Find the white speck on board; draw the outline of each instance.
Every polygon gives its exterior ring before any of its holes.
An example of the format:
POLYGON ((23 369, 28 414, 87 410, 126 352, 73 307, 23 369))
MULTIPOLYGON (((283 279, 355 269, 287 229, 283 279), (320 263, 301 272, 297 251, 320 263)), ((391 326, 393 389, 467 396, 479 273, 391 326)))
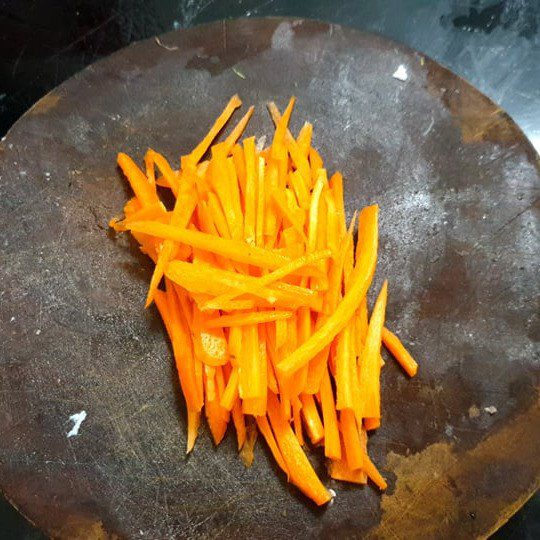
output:
POLYGON ((484 408, 484 411, 492 415, 498 412, 498 409, 494 406, 489 406, 484 408))
POLYGON ((401 64, 392 75, 393 77, 394 78, 403 82, 404 82, 408 79, 408 75, 406 67, 402 64, 401 64))
POLYGON ((74 423, 72 428, 67 434, 67 438, 78 435, 82 422, 86 419, 87 415, 86 411, 81 411, 81 412, 74 414, 69 417, 69 420, 74 423))

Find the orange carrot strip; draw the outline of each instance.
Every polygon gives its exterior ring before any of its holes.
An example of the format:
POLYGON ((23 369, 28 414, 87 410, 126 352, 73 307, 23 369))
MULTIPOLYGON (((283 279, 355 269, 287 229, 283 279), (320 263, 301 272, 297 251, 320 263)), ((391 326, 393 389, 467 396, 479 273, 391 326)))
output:
POLYGON ((243 327, 242 348, 239 365, 239 389, 240 397, 245 400, 251 398, 261 397, 267 391, 262 386, 258 332, 256 324, 243 327))
POLYGON ((301 411, 301 403, 299 399, 295 398, 292 402, 294 431, 297 439, 300 445, 304 446, 304 442, 302 426, 300 411, 301 411))
POLYGON ((304 224, 303 215, 299 215, 294 213, 288 202, 287 198, 286 193, 276 190, 272 194, 274 200, 276 204, 279 209, 291 224, 305 242, 306 239, 304 231, 304 224))
POLYGON ((243 141, 246 173, 245 202, 244 231, 244 238, 248 244, 254 245, 256 235, 255 230, 257 203, 257 163, 255 147, 255 138, 251 137, 243 141))
POLYGON ((228 257, 232 260, 266 268, 277 268, 290 261, 289 257, 261 247, 251 246, 240 241, 217 237, 198 231, 176 228, 170 225, 145 221, 130 223, 127 227, 130 231, 145 233, 159 238, 168 239, 207 251, 228 257))
POLYGON ((219 317, 208 319, 205 323, 206 328, 213 328, 259 324, 277 320, 290 318, 293 314, 289 311, 284 311, 272 310, 270 311, 261 311, 250 313, 243 313, 232 315, 223 315, 219 317))
POLYGON ((277 397, 270 393, 268 399, 268 416, 277 442, 286 465, 289 472, 289 480, 318 505, 324 504, 330 501, 331 496, 317 476, 289 424, 282 412, 277 397))
POLYGON ((242 407, 241 402, 237 399, 232 410, 232 417, 235 427, 237 434, 237 447, 240 452, 246 440, 246 427, 244 415, 242 411, 242 407))
POLYGON ((302 176, 298 170, 289 173, 289 183, 293 189, 295 193, 296 197, 301 208, 308 210, 310 205, 310 195, 307 186, 307 184, 302 176))
POLYGON ((216 194, 214 193, 208 193, 208 208, 214 222, 214 224, 219 234, 223 238, 230 239, 231 235, 228 224, 222 209, 221 204, 216 194))
POLYGON ((314 445, 318 443, 324 438, 324 430, 313 396, 305 393, 300 395, 300 400, 302 404, 302 413, 306 426, 309 438, 314 445))
POLYGON ((137 198, 142 206, 151 206, 161 203, 155 189, 155 185, 151 184, 146 176, 135 163, 127 154, 120 152, 118 155, 117 160, 118 164, 127 178, 137 198))
MULTIPOLYGON (((188 224, 196 205, 196 201, 194 197, 194 193, 191 187, 191 180, 186 179, 178 195, 171 218, 170 226, 183 228, 187 227, 188 224)), ((152 275, 146 300, 145 307, 148 307, 152 302, 154 293, 163 277, 165 268, 170 260, 176 253, 176 247, 173 241, 169 239, 163 243, 161 251, 159 252, 157 261, 152 275)))
POLYGON ((313 290, 281 282, 276 283, 271 286, 260 289, 257 282, 258 278, 225 270, 199 262, 190 263, 176 260, 170 263, 167 268, 166 275, 171 280, 193 293, 203 293, 220 295, 234 288, 261 298, 270 304, 291 309, 303 304, 316 309, 321 300, 313 290))
POLYGON ((241 450, 239 454, 240 458, 245 466, 249 468, 252 464, 254 459, 254 448, 257 438, 258 433, 256 424, 253 418, 249 417, 246 419, 246 438, 241 450))
POLYGON ((226 162, 227 168, 230 194, 232 207, 234 211, 237 230, 238 228, 237 236, 232 236, 239 239, 243 238, 244 221, 240 195, 240 191, 238 179, 235 167, 232 158, 228 158, 226 162))
POLYGON ((297 144, 306 158, 309 154, 309 150, 311 146, 311 142, 313 130, 313 126, 310 122, 305 122, 300 131, 296 140, 297 144))
POLYGON ((285 344, 287 340, 287 321, 281 319, 277 319, 275 327, 276 327, 276 348, 278 349, 282 348, 285 344))
POLYGON ((149 172, 151 177, 155 181, 155 174, 154 165, 158 167, 167 185, 172 191, 175 196, 177 196, 179 189, 179 174, 175 171, 172 168, 164 156, 157 152, 149 148, 145 156, 145 162, 147 170, 147 177, 149 172))
POLYGON ((387 483, 377 469, 367 454, 364 454, 364 459, 363 468, 366 473, 371 480, 380 488, 378 489, 385 490, 387 487, 387 483))
POLYGON ((318 224, 319 208, 319 204, 322 191, 326 184, 327 183, 325 170, 320 168, 317 174, 316 181, 312 194, 311 202, 309 212, 308 238, 308 242, 307 246, 308 252, 315 252, 317 245, 318 224))
MULTIPOLYGON (((307 158, 307 154, 287 129, 285 132, 285 137, 286 147, 291 157, 292 162, 303 180, 304 187, 310 184, 310 179, 311 175, 310 170, 310 166, 307 158)), ((282 117, 275 103, 271 102, 268 106, 269 111, 276 126, 276 132, 282 121, 282 117)), ((309 143, 311 139, 311 133, 309 132, 309 128, 306 128, 306 132, 303 136, 304 138, 309 137, 309 143)), ((302 144, 306 144, 304 140, 302 144)))
POLYGON ((332 459, 341 459, 341 447, 339 435, 338 422, 330 376, 327 369, 325 369, 321 383, 320 389, 321 409, 322 407, 324 430, 324 440, 325 456, 332 459))
POLYGON ((257 190, 257 195, 256 218, 255 228, 256 232, 255 241, 256 246, 263 246, 264 242, 265 205, 265 159, 260 156, 258 161, 257 190))
POLYGON ((238 370, 235 366, 231 372, 225 388, 220 400, 220 404, 225 410, 231 411, 238 397, 238 381, 239 379, 238 370))
POLYGON ((367 484, 367 477, 365 473, 362 469, 352 470, 350 468, 345 460, 331 460, 328 465, 328 472, 332 479, 359 484, 367 484))
POLYGON ((232 156, 234 163, 235 168, 237 175, 241 193, 243 199, 245 199, 246 193, 246 165, 244 155, 244 150, 240 144, 236 144, 232 150, 232 156))
POLYGON ((364 463, 364 454, 359 437, 359 434, 354 413, 352 409, 343 409, 340 413, 340 423, 343 439, 347 464, 352 470, 361 469, 364 463))
POLYGON ((188 156, 189 159, 192 163, 197 164, 206 152, 210 146, 210 145, 231 117, 236 108, 240 107, 242 102, 238 96, 234 95, 229 101, 222 113, 218 117, 208 133, 188 156))
POLYGON ((252 105, 245 114, 227 137, 224 142, 224 147, 228 155, 244 131, 252 115, 254 110, 252 105))
POLYGON ((352 329, 349 323, 341 332, 338 336, 338 344, 336 354, 336 386, 337 400, 336 407, 338 410, 354 408, 354 394, 353 385, 358 384, 357 377, 352 378, 351 374, 356 368, 356 360, 353 354, 352 345, 352 329))
POLYGON ((414 377, 416 374, 419 366, 402 344, 398 337, 386 328, 383 327, 382 332, 382 340, 385 346, 410 377, 414 377))
POLYGON ((387 282, 385 281, 377 299, 369 323, 365 345, 361 357, 359 384, 359 390, 363 398, 363 409, 362 416, 366 418, 380 418, 380 357, 381 337, 385 314, 387 295, 387 282))
POLYGON ((341 234, 345 233, 346 227, 346 221, 344 203, 343 178, 341 173, 337 172, 332 175, 329 181, 329 185, 332 192, 336 210, 338 224, 341 234))
POLYGON ((326 244, 331 250, 334 258, 336 258, 340 249, 339 242, 341 235, 341 233, 339 229, 338 218, 336 211, 336 207, 332 196, 328 195, 325 199, 327 215, 326 216, 326 244))
POLYGON ((381 423, 380 418, 365 418, 364 421, 364 425, 366 430, 370 431, 379 428, 381 423))
POLYGON ((193 356, 191 340, 181 318, 177 298, 172 286, 169 284, 166 293, 158 296, 160 304, 156 305, 163 319, 169 321, 165 323, 170 332, 170 336, 173 348, 173 353, 181 386, 188 408, 195 411, 202 408, 202 397, 198 395, 193 368, 193 356))
POLYGON ((196 439, 198 435, 198 431, 200 424, 200 418, 201 414, 200 411, 195 411, 188 409, 187 412, 187 422, 188 426, 187 433, 186 454, 189 454, 192 450, 194 446, 196 439))
POLYGON ((305 364, 327 345, 331 342, 336 335, 341 331, 351 318, 367 291, 371 282, 375 268, 377 257, 377 246, 378 242, 377 223, 378 206, 374 205, 361 210, 360 220, 366 220, 366 234, 363 240, 364 248, 356 264, 358 269, 351 287, 335 310, 324 323, 310 338, 291 354, 280 362, 277 367, 282 374, 289 374, 294 372, 305 364))
POLYGON ((287 106, 282 116, 276 126, 274 136, 271 147, 272 157, 279 158, 281 153, 283 152, 286 134, 288 129, 288 125, 292 112, 295 102, 295 96, 291 97, 287 106))
POLYGON ((312 181, 315 182, 317 177, 318 171, 319 169, 323 168, 323 160, 318 152, 315 148, 311 147, 309 151, 309 160, 311 169, 312 181))
POLYGON ((255 418, 259 430, 263 436, 272 454, 278 465, 287 475, 289 477, 288 469, 284 459, 272 432, 272 430, 268 421, 267 416, 258 416, 255 418))

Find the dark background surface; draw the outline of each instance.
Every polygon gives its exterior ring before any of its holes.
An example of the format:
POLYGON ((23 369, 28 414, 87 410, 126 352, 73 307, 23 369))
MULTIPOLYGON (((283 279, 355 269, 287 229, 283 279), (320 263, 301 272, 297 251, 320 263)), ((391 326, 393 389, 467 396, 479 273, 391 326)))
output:
MULTIPOLYGON (((0 0, 0 135, 4 134, 23 112, 42 95, 87 65, 134 41, 172 30, 222 18, 246 16, 290 15, 322 19, 379 33, 406 44, 434 58, 471 82, 511 114, 536 147, 540 150, 540 0, 475 1, 471 0, 372 0, 368 1, 288 0, 134 0, 57 2, 45 1, 0 0)), ((540 498, 537 494, 498 534, 497 538, 529 539, 540 538, 540 498)), ((41 539, 42 535, 25 523, 7 503, 0 500, 0 538, 19 539, 41 539)))

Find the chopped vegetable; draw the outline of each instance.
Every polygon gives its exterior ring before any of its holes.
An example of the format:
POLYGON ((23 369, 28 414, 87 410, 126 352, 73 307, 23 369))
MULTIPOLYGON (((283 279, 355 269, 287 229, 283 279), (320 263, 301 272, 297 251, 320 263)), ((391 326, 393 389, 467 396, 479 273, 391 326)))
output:
POLYGON ((290 126, 295 101, 292 97, 282 115, 273 102, 268 107, 276 129, 270 146, 264 149, 253 136, 240 140, 254 111, 252 106, 220 143, 215 141, 242 101, 234 95, 200 143, 180 158, 180 168, 174 169, 164 156, 151 149, 144 155, 144 170, 122 151, 117 160, 135 195, 124 206, 124 219, 111 219, 110 226, 118 233, 128 231, 155 264, 145 304, 155 303, 168 334, 187 411, 186 452, 192 452, 198 435, 201 416, 205 414, 215 445, 221 443, 231 419, 235 429, 239 455, 247 467, 252 464, 259 431, 277 463, 288 479, 319 506, 333 499, 318 477, 303 449, 309 443, 323 446, 330 478, 363 485, 369 479, 382 490, 387 484, 367 454, 368 433, 381 425, 381 346, 382 342, 410 377, 415 375, 419 367, 397 337, 384 326, 388 287, 385 281, 370 315, 367 298, 377 262, 378 236, 378 205, 362 208, 358 218, 358 242, 354 246, 355 213, 348 227, 345 214, 343 177, 338 171, 329 177, 321 156, 313 146, 313 125, 306 122, 295 138, 290 126), (169 189, 175 202, 172 211, 167 210, 157 189, 169 189))

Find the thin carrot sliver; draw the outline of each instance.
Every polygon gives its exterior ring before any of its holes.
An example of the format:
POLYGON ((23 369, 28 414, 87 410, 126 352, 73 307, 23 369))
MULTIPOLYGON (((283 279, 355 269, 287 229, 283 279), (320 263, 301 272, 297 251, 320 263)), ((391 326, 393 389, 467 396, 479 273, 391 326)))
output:
POLYGON ((200 411, 195 411, 188 409, 187 412, 187 417, 188 427, 187 431, 186 452, 188 454, 191 452, 195 444, 196 439, 198 435, 198 431, 200 424, 200 418, 201 414, 200 411))
POLYGON ((281 451, 278 446, 275 439, 267 417, 265 416, 257 416, 256 420, 259 430, 263 436, 274 458, 281 469, 289 476, 288 468, 283 458, 281 451))
POLYGON ((161 203, 156 191, 155 186, 151 184, 146 176, 135 163, 127 154, 120 152, 117 157, 118 164, 127 178, 137 198, 142 206, 150 206, 161 203))
POLYGON ((234 95, 230 100, 223 111, 219 116, 207 134, 189 155, 189 159, 192 163, 197 164, 209 148, 212 142, 216 137, 228 121, 234 112, 236 108, 240 107, 242 102, 238 96, 234 95))
POLYGON ((255 138, 253 137, 244 140, 244 152, 246 173, 245 202, 244 238, 248 244, 255 244, 256 232, 255 232, 257 201, 257 163, 255 145, 255 138))
POLYGON ((327 368, 323 374, 321 382, 320 391, 321 407, 323 415, 324 437, 324 446, 325 456, 332 459, 341 459, 341 447, 339 433, 338 421, 334 398, 329 374, 327 368))
POLYGON ((292 316, 292 312, 288 311, 268 310, 270 311, 261 311, 249 313, 243 313, 232 315, 225 315, 207 320, 204 325, 208 328, 213 328, 248 325, 253 324, 259 324, 277 320, 290 318, 292 316))
POLYGON ((365 344, 362 353, 361 358, 359 382, 359 390, 363 397, 363 411, 362 416, 365 418, 380 418, 380 357, 381 337, 385 314, 387 294, 387 282, 385 281, 375 304, 369 323, 365 344))
POLYGON ((307 394, 301 394, 300 399, 302 406, 302 415, 305 422, 308 435, 312 443, 315 444, 319 443, 324 437, 324 428, 318 412, 313 395, 307 394))
POLYGON ((419 366, 410 354, 402 344, 398 337, 387 329, 383 327, 382 332, 382 340, 386 348, 389 350, 396 360, 402 367, 410 377, 414 377, 416 374, 419 366))
POLYGON ((347 464, 353 470, 359 469, 363 468, 364 462, 364 455, 360 442, 358 429, 354 413, 352 409, 345 409, 340 412, 340 423, 343 439, 347 464))
POLYGON ((270 392, 268 402, 268 415, 276 440, 281 452, 289 473, 289 480, 294 484, 317 504, 320 505, 327 503, 331 498, 330 494, 323 485, 317 476, 289 424, 285 417, 282 413, 277 398, 270 392))
POLYGON ((169 239, 207 251, 228 257, 235 261, 267 268, 277 268, 290 261, 289 257, 261 247, 248 245, 241 241, 224 238, 216 237, 194 230, 181 229, 164 224, 145 221, 131 223, 126 227, 131 231, 144 233, 163 239, 169 239))

